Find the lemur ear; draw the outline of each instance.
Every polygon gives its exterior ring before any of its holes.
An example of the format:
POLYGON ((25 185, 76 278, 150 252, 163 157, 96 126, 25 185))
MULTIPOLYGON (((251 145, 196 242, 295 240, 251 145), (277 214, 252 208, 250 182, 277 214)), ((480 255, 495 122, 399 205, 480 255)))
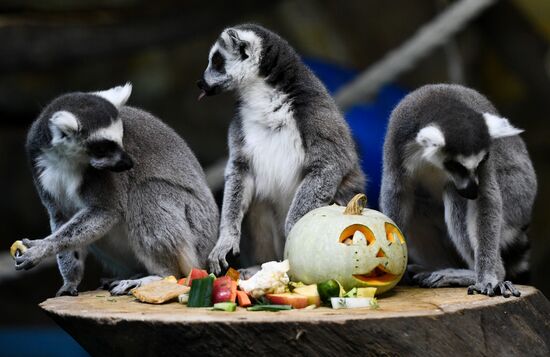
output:
POLYGON ((445 146, 445 139, 443 134, 440 129, 433 125, 429 125, 421 129, 418 133, 416 137, 416 142, 420 145, 426 148, 439 148, 445 146))
POLYGON ((237 46, 241 40, 237 32, 238 31, 236 31, 232 29, 228 29, 226 32, 233 46, 237 46))
POLYGON ((240 38, 238 32, 232 29, 228 29, 226 32, 232 45, 232 47, 238 51, 241 58, 243 60, 247 59, 250 55, 250 43, 240 38))
POLYGON ((515 127, 505 118, 489 113, 484 113, 483 116, 489 131, 490 136, 494 139, 517 135, 523 132, 524 130, 515 127))
POLYGON ((128 82, 124 86, 120 86, 114 87, 110 89, 102 91, 94 92, 92 94, 102 97, 110 102, 118 109, 125 105, 131 94, 132 90, 132 84, 128 82))
POLYGON ((50 127, 54 136, 70 135, 74 133, 78 132, 80 126, 78 120, 72 113, 65 111, 59 111, 54 113, 50 119, 50 127))

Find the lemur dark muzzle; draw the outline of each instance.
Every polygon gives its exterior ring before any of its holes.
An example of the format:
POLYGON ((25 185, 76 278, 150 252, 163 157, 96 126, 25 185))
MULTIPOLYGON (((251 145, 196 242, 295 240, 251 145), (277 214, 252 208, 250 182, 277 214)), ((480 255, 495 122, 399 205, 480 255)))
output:
POLYGON ((111 171, 116 172, 120 172, 129 170, 134 167, 134 163, 130 156, 128 154, 124 153, 123 153, 120 159, 120 160, 117 161, 115 165, 110 168, 111 171))
POLYGON ((198 87, 201 91, 199 95, 198 100, 200 100, 206 96, 212 96, 217 94, 221 92, 221 87, 217 85, 213 86, 209 86, 204 79, 201 79, 197 81, 197 85, 198 87))
POLYGON ((457 192, 464 198, 472 200, 477 199, 478 195, 478 185, 473 182, 470 182, 465 188, 461 189, 457 189, 457 192))

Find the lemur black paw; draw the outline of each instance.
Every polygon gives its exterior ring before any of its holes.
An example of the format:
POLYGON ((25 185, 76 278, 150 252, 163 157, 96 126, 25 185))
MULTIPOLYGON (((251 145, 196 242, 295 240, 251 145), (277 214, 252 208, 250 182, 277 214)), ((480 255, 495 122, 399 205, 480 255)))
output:
POLYGON ((234 256, 239 254, 239 240, 230 238, 220 238, 214 248, 211 252, 208 258, 210 271, 216 275, 221 273, 222 269, 228 268, 228 263, 226 257, 231 250, 234 256))
POLYGON ((78 296, 78 291, 76 286, 65 286, 65 285, 61 287, 56 294, 56 297, 63 296, 78 296))
POLYGON ((470 295, 478 293, 483 294, 489 296, 493 296, 500 295, 506 298, 513 296, 517 297, 521 296, 520 291, 516 289, 510 281, 503 281, 497 283, 494 285, 490 283, 477 283, 468 287, 468 294, 470 295))
POLYGON ((142 283, 140 279, 132 279, 128 280, 117 280, 112 282, 109 287, 110 294, 114 296, 123 295, 128 295, 132 289, 139 287, 142 283))
POLYGON ((413 275, 412 281, 415 283, 421 287, 425 288, 438 287, 438 283, 443 277, 443 276, 430 272, 424 272, 413 275))
POLYGON ((15 257, 15 270, 28 270, 39 264, 42 259, 49 254, 50 250, 50 246, 42 240, 33 240, 23 239, 22 243, 29 248, 19 255, 15 257))
POLYGON ((249 279, 261 269, 260 265, 247 268, 239 269, 240 277, 240 279, 245 280, 249 279))

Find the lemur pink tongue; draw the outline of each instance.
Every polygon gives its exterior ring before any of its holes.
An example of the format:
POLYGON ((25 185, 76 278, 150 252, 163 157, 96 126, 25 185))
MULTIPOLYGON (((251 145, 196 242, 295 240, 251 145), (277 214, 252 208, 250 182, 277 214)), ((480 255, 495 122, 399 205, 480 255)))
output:
POLYGON ((206 96, 206 92, 203 90, 202 89, 199 95, 197 100, 199 101, 206 96))

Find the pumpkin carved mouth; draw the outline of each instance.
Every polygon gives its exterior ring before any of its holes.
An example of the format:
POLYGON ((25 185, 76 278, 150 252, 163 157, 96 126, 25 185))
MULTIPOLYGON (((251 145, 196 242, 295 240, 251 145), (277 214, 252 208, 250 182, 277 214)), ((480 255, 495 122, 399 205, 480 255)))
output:
POLYGON ((354 279, 358 280, 371 286, 378 286, 385 285, 394 281, 395 281, 398 276, 389 272, 385 270, 385 267, 381 264, 377 265, 372 271, 366 274, 353 274, 354 279))

